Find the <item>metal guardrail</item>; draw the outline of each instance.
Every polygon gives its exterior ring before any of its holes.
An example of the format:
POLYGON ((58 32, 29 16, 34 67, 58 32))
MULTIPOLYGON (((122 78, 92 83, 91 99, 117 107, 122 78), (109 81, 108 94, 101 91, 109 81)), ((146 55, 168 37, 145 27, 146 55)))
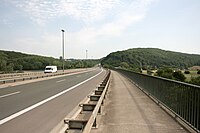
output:
POLYGON ((115 70, 123 74, 133 81, 133 82, 150 95, 174 114, 176 119, 177 117, 180 119, 188 125, 194 130, 199 133, 200 133, 200 86, 193 85, 177 81, 167 79, 158 77, 141 74, 126 70, 119 69, 115 70))
MULTIPOLYGON (((83 132, 84 133, 89 133, 91 130, 92 126, 96 119, 97 113, 98 115, 99 107, 100 109, 102 102, 103 104, 103 100, 105 97, 106 92, 109 85, 110 79, 109 81, 110 76, 110 72, 111 74, 110 70, 107 76, 103 82, 103 84, 105 84, 106 85, 104 89, 105 90, 101 90, 103 91, 100 98, 99 99, 98 103, 97 103, 96 107, 95 107, 93 112, 84 129, 83 132)), ((99 91, 101 91, 100 89, 99 91)))
POLYGON ((68 124, 68 127, 66 131, 64 132, 68 132, 71 130, 77 129, 82 131, 84 133, 88 133, 90 132, 92 127, 96 127, 97 125, 97 123, 96 118, 98 113, 101 113, 101 106, 105 97, 109 85, 110 79, 110 72, 109 70, 105 78, 101 84, 99 86, 97 90, 95 90, 94 94, 89 96, 89 100, 88 103, 80 104, 81 110, 82 111, 77 113, 79 114, 75 117, 77 118, 65 119, 64 122, 66 124, 68 124), (84 113, 85 111, 89 112, 91 113, 84 113))
POLYGON ((24 77, 20 78, 16 78, 10 79, 0 80, 0 84, 12 83, 15 82, 29 80, 41 78, 54 76, 68 74, 66 73, 62 73, 48 74, 44 74, 43 72, 43 75, 33 76, 24 77))
POLYGON ((75 71, 69 72, 53 73, 48 73, 44 74, 44 73, 45 72, 41 73, 32 74, 34 73, 28 74, 30 75, 26 77, 16 78, 10 79, 0 80, 0 84, 12 83, 15 82, 29 80, 41 78, 55 76, 68 74, 76 72, 80 72, 82 70, 77 71, 79 70, 75 71), (34 76, 29 76, 32 75, 34 76), (37 75, 38 74, 40 75, 37 75), (38 76, 35 76, 36 75, 38 76))
POLYGON ((16 73, 12 74, 14 73, 8 74, 2 74, 1 73, 0 78, 10 77, 19 76, 23 76, 36 75, 42 74, 45 72, 31 72, 27 73, 16 73))

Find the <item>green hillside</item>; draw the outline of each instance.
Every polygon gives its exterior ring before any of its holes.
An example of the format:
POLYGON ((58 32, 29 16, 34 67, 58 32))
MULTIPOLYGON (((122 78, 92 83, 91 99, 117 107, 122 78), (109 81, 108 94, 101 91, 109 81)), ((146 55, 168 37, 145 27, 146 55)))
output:
POLYGON ((120 51, 111 53, 102 60, 102 65, 106 67, 115 67, 134 68, 142 68, 140 67, 147 68, 157 68, 161 67, 182 68, 187 68, 193 66, 200 66, 200 55, 190 54, 183 53, 177 52, 167 51, 155 48, 132 48, 134 49, 129 49, 124 51, 120 51))
MULTIPOLYGON (((62 69, 62 60, 53 58, 54 57, 47 57, 43 56, 26 54, 18 52, 10 51, 6 51, 0 50, 0 71, 3 72, 9 72, 17 70, 44 70, 45 66, 50 65, 55 65, 59 68, 57 69, 62 69)), ((70 59, 72 60, 65 61, 65 69, 74 68, 78 68, 91 67, 99 63, 101 61, 97 60, 80 60, 70 59)))

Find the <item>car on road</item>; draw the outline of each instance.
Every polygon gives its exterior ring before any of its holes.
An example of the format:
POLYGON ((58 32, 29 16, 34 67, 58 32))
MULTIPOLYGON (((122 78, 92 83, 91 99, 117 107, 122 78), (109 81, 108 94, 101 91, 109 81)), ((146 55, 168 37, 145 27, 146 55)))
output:
POLYGON ((44 72, 45 73, 52 73, 57 72, 57 66, 46 66, 44 72))

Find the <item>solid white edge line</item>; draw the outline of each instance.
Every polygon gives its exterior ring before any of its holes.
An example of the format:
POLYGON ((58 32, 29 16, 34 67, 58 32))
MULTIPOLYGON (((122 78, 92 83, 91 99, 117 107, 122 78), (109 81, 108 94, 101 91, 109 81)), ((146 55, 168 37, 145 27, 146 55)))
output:
POLYGON ((0 98, 2 98, 13 95, 20 93, 20 91, 16 91, 18 92, 15 92, 8 94, 0 96, 0 98))
POLYGON ((103 69, 100 70, 102 71, 92 77, 80 83, 75 85, 75 86, 70 87, 70 88, 59 93, 44 100, 29 107, 14 114, 10 115, 10 116, 5 118, 1 120, 0 121, 0 125, 1 125, 21 115, 41 105, 51 100, 56 98, 69 91, 72 90, 77 87, 81 85, 94 78, 103 72, 103 69))

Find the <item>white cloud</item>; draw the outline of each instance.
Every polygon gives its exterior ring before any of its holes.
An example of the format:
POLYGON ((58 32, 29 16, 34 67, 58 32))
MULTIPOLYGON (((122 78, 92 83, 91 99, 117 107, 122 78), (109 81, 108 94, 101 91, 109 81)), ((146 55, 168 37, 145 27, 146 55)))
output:
POLYGON ((69 15, 77 19, 80 19, 84 21, 88 21, 91 22, 103 19, 106 15, 108 10, 109 11, 112 10, 116 5, 120 4, 120 0, 68 0, 61 3, 65 6, 63 6, 63 11, 64 11, 69 15))
POLYGON ((119 14, 115 15, 115 18, 110 21, 110 22, 95 26, 87 27, 83 29, 76 33, 73 33, 72 36, 73 40, 76 40, 78 45, 78 43, 81 43, 82 45, 85 44, 94 44, 97 39, 98 41, 98 37, 103 36, 109 37, 118 36, 122 34, 126 29, 136 23, 144 19, 149 5, 156 0, 138 0, 136 1, 127 4, 129 4, 130 5, 126 5, 126 9, 120 12, 119 14))
POLYGON ((46 23, 47 20, 56 17, 58 15, 59 15, 60 10, 59 12, 60 7, 59 7, 60 5, 56 2, 58 1, 39 0, 10 0, 12 1, 7 1, 13 4, 18 8, 23 11, 27 13, 29 18, 39 24, 43 24, 46 23))
MULTIPOLYGON (((70 16, 76 20, 80 20, 90 24, 83 28, 80 28, 78 32, 74 32, 66 33, 66 49, 67 57, 83 57, 77 54, 83 54, 85 46, 97 44, 99 37, 106 37, 106 38, 119 36, 123 33, 130 27, 136 23, 144 19, 148 8, 150 4, 157 0, 131 0, 127 1, 121 0, 56 0, 52 1, 46 0, 25 0, 23 1, 12 1, 12 3, 22 10, 28 13, 31 19, 39 24, 46 24, 47 20, 57 18, 55 17, 70 16), (76 51, 76 53, 70 53, 70 51, 76 51)), ((37 52, 46 55, 51 55, 51 53, 59 53, 54 55, 54 57, 60 56, 61 46, 61 36, 50 34, 45 33, 39 40, 23 38, 19 39, 15 42, 19 47, 19 49, 25 49, 22 51, 33 53, 33 49, 37 49, 37 52), (47 48, 49 50, 43 50, 47 48)))
POLYGON ((30 19, 38 23, 38 24, 42 24, 46 23, 49 19, 52 19, 61 16, 70 16, 73 18, 87 22, 92 22, 103 19, 106 15, 106 12, 110 10, 115 6, 120 3, 119 0, 56 0, 52 1, 46 0, 11 0, 9 2, 15 5, 19 8, 29 14, 30 19))
MULTIPOLYGON (((7 2, 9 2, 13 4, 20 9, 25 12, 26 12, 28 17, 35 22, 40 25, 44 24, 50 20, 58 17, 69 16, 77 20, 82 21, 86 23, 95 23, 102 20, 106 20, 110 18, 111 17, 122 17, 120 18, 124 20, 120 20, 115 19, 114 21, 118 21, 118 23, 126 24, 127 25, 128 23, 121 22, 119 21, 134 19, 136 19, 132 17, 136 16, 139 17, 144 14, 144 13, 148 7, 152 2, 156 1, 158 0, 133 0, 129 1, 117 0, 55 0, 51 1, 47 0, 11 0, 7 2)), ((111 22, 112 23, 110 24, 115 23, 117 22, 111 22)))

